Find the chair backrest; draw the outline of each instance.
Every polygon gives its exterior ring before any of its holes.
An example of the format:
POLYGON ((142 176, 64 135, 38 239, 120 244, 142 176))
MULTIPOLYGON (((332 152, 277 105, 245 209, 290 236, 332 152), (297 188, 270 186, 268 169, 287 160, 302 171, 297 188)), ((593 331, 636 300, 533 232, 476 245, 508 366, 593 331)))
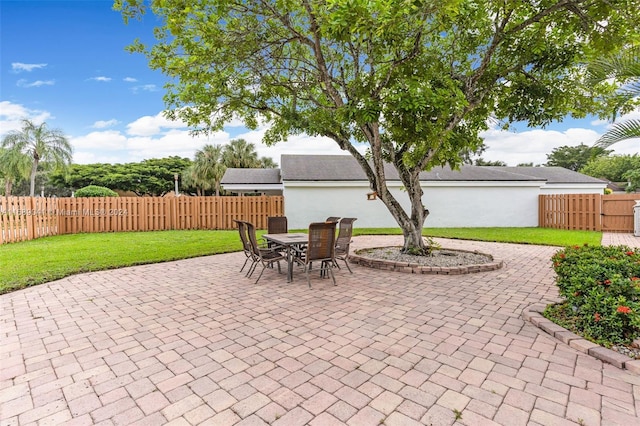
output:
POLYGON ((324 221, 327 222, 338 222, 340 219, 340 217, 329 217, 324 221))
POLYGON ((246 222, 241 220, 234 220, 238 227, 240 238, 242 242, 243 246, 243 250, 246 252, 251 253, 253 252, 250 243, 248 239, 246 222))
POLYGON ((348 252, 352 236, 353 226, 353 222, 358 218, 342 218, 339 223, 339 228, 338 235, 336 239, 336 250, 343 252, 348 252))
POLYGON ((307 263, 316 260, 333 259, 335 246, 335 222, 318 222, 309 224, 309 238, 305 259, 307 263))
POLYGON ((267 218, 267 232, 270 234, 274 234, 287 233, 288 229, 287 216, 279 216, 273 217, 271 216, 267 218))
POLYGON ((246 227, 247 229, 247 233, 248 239, 250 243, 250 248, 253 254, 261 258, 261 254, 259 248, 256 235, 255 227, 252 223, 248 222, 245 222, 246 227))
POLYGON ((345 238, 349 239, 352 237, 353 223, 358 218, 342 218, 339 223, 338 239, 345 238))

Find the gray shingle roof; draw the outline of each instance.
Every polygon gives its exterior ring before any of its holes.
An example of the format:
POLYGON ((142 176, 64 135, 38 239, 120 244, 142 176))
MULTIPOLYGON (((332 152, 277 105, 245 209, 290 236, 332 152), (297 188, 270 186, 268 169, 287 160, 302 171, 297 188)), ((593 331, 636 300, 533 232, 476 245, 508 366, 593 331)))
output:
POLYGON ((246 168, 228 168, 225 173, 221 181, 221 185, 238 184, 281 184, 281 176, 280 169, 246 168))
MULTIPOLYGON (((366 175, 353 156, 325 155, 282 155, 281 159, 282 177, 284 181, 366 181, 366 175)), ((425 181, 544 181, 544 177, 513 173, 497 168, 464 165, 459 171, 452 170, 448 167, 438 167, 420 174, 420 180, 425 181)), ((397 172, 391 165, 387 165, 384 170, 388 180, 399 180, 397 172)))
POLYGON ((490 168, 503 170, 512 173, 516 173, 546 179, 548 184, 574 183, 597 184, 606 183, 606 181, 589 176, 561 167, 500 167, 490 166, 490 168))
MULTIPOLYGON (((228 168, 220 184, 230 185, 235 184, 254 185, 279 184, 283 181, 366 181, 366 175, 355 159, 349 155, 281 155, 281 169, 254 169, 228 168)), ((549 184, 602 184, 607 182, 560 167, 513 167, 479 166, 463 165, 460 170, 453 170, 448 167, 437 167, 427 172, 422 172, 419 177, 423 181, 545 181, 549 184)), ((384 170, 388 180, 393 181, 399 181, 398 173, 391 165, 387 165, 384 170)))

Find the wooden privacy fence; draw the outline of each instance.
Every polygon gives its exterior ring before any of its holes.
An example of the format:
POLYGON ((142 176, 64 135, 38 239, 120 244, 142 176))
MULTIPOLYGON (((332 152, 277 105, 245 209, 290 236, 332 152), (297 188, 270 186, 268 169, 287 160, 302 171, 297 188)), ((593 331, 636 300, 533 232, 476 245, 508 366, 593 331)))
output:
POLYGON ((46 236, 80 233, 135 231, 202 229, 235 229, 234 219, 240 219, 252 222, 260 229, 267 228, 267 216, 278 216, 284 214, 284 196, 258 196, 226 197, 121 197, 75 198, 0 197, 0 244, 4 243, 29 240, 46 236))
POLYGON ((586 230, 610 232, 634 232, 634 226, 633 208, 636 200, 640 200, 640 194, 629 194, 565 194, 539 195, 539 227, 574 230, 586 230))

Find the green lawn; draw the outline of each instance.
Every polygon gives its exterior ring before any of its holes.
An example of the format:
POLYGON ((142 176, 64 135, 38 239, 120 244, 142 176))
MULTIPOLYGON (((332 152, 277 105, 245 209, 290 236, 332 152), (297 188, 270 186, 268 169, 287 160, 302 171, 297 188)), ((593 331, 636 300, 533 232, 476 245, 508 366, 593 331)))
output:
MULTIPOLYGON (((81 234, 48 237, 25 242, 0 245, 0 294, 26 287, 39 284, 82 272, 110 269, 127 266, 160 262, 237 251, 242 249, 237 231, 197 231, 168 231, 81 234)), ((589 244, 600 245, 601 232, 569 231, 535 228, 425 228, 424 235, 438 237, 560 246, 589 244)), ((401 235, 399 228, 377 229, 354 228, 354 235, 401 235)))

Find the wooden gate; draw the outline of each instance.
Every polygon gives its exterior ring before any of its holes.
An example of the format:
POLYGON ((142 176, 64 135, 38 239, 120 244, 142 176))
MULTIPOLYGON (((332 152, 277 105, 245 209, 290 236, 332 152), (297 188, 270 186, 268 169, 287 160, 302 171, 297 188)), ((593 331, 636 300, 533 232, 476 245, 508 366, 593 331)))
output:
POLYGON ((636 193, 629 194, 611 194, 607 195, 595 194, 563 194, 539 195, 539 227, 574 230, 586 230, 610 232, 634 232, 634 224, 633 208, 636 200, 640 200, 640 194, 636 193))
POLYGON ((602 231, 607 232, 633 232, 634 228, 633 206, 635 205, 635 200, 640 200, 640 194, 636 193, 629 194, 612 194, 602 196, 602 211, 601 215, 602 231))

